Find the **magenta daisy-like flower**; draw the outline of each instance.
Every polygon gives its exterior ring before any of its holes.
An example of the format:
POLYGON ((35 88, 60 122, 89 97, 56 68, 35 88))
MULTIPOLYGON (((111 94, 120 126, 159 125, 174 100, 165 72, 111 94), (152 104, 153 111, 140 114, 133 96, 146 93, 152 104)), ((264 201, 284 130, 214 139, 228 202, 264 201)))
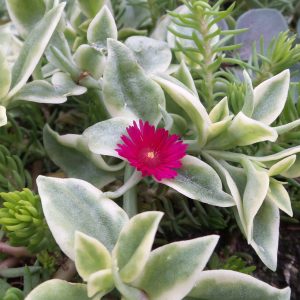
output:
POLYGON ((135 167, 139 171, 141 171, 143 176, 152 176, 159 181, 163 179, 170 179, 176 177, 177 173, 176 169, 181 167, 181 160, 186 154, 187 145, 180 140, 178 135, 169 135, 168 131, 162 128, 157 129, 146 121, 139 120, 139 125, 134 121, 132 126, 127 127, 128 136, 123 134, 121 137, 123 144, 118 144, 117 153, 122 157, 128 160, 131 166, 135 167))

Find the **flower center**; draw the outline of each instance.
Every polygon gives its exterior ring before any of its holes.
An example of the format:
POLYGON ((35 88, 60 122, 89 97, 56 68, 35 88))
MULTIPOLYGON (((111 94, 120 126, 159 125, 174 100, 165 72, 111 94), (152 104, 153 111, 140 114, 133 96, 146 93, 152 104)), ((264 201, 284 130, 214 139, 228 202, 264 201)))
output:
POLYGON ((147 157, 151 159, 152 159, 156 156, 155 155, 154 151, 150 151, 147 153, 147 157))

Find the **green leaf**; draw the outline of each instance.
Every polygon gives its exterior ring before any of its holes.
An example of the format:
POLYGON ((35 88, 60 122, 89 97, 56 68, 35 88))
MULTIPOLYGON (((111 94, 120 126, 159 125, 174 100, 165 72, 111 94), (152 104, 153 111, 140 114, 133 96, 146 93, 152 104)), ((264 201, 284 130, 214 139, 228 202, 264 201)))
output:
POLYGON ((5 107, 0 105, 0 127, 6 125, 7 123, 6 109, 5 107))
POLYGON ((89 276, 94 273, 98 271, 111 268, 111 256, 107 249, 103 245, 102 243, 95 239, 76 230, 75 235, 75 261, 76 269, 84 281, 88 281, 89 276))
POLYGON ((69 283, 65 281, 57 279, 53 279, 43 283, 39 285, 33 290, 30 293, 26 298, 26 300, 56 300, 60 299, 69 300, 91 300, 87 295, 87 289, 85 284, 73 283, 69 283))
POLYGON ((125 45, 133 51, 139 65, 148 73, 160 73, 165 72, 168 68, 170 64, 172 59, 172 55, 171 51, 166 42, 153 39, 148 37, 138 36, 133 36, 126 39, 125 45))
POLYGON ((94 273, 89 277, 87 285, 88 293, 88 297, 92 297, 96 295, 96 299, 102 299, 100 298, 109 292, 114 288, 114 283, 111 269, 106 269, 94 273))
POLYGON ((210 270, 208 271, 201 272, 196 285, 185 299, 190 300, 218 300, 222 299, 227 300, 289 300, 291 292, 290 288, 280 289, 275 288, 255 278, 248 275, 233 271, 227 270, 210 270))
POLYGON ((162 300, 170 299, 175 300, 183 299, 197 282, 198 278, 212 253, 217 243, 219 237, 214 235, 205 237, 173 243, 167 245, 156 249, 152 252, 143 271, 139 276, 138 279, 130 284, 146 292, 149 298, 149 299, 162 300))
POLYGON ((116 258, 121 277, 124 282, 129 283, 137 278, 144 268, 147 261, 148 260, 158 225, 164 213, 152 211, 154 212, 147 212, 141 213, 133 217, 125 227, 122 230, 113 252, 113 257, 116 258))
POLYGON ((267 197, 261 207, 254 220, 253 225, 253 239, 251 242, 251 246, 253 247, 257 254, 266 266, 273 271, 275 271, 277 266, 277 254, 278 250, 279 230, 279 226, 280 218, 279 211, 276 204, 271 201, 267 197))
POLYGON ((218 136, 214 139, 208 142, 208 144, 204 147, 211 149, 229 149, 233 148, 237 146, 244 146, 253 144, 258 142, 265 141, 270 141, 275 142, 278 136, 276 130, 268 126, 261 122, 249 118, 241 112, 236 115, 231 124, 225 132, 218 136))
POLYGON ((244 103, 242 110, 242 111, 246 116, 251 117, 253 113, 254 109, 254 93, 251 79, 248 73, 247 73, 245 69, 243 72, 245 84, 246 86, 246 91, 244 103))
POLYGON ((118 36, 118 32, 116 24, 113 16, 109 9, 108 9, 106 5, 104 5, 91 22, 88 28, 87 33, 87 39, 89 43, 99 49, 102 48, 107 48, 107 39, 110 38, 117 40, 118 36))
POLYGON ((266 170, 260 169, 256 166, 249 160, 245 158, 242 162, 244 168, 246 172, 247 181, 243 195, 243 207, 244 215, 246 223, 246 236, 249 243, 252 239, 253 223, 254 219, 262 204, 267 194, 269 186, 269 178, 268 174, 266 170))
POLYGON ((108 0, 96 0, 98 1, 92 0, 78 0, 79 5, 81 9, 87 17, 92 18, 94 17, 107 1, 108 0))
POLYGON ((160 182, 171 187, 189 198, 213 205, 223 207, 227 207, 235 205, 233 198, 222 190, 222 183, 220 178, 214 169, 204 162, 197 158, 192 156, 186 155, 182 160, 182 167, 178 171, 178 175, 173 179, 165 179, 160 182))
POLYGON ((283 184, 271 178, 268 193, 268 198, 276 204, 279 208, 290 216, 292 217, 293 215, 290 198, 288 193, 286 189, 284 188, 283 184))
POLYGON ((283 109, 286 101, 289 87, 290 78, 290 74, 289 70, 285 70, 279 74, 263 82, 254 89, 254 109, 252 117, 254 119, 262 122, 268 125, 272 123, 279 116, 283 109))
POLYGON ((44 1, 45 0, 33 0, 27 1, 21 5, 19 0, 6 0, 6 4, 9 14, 10 18, 13 22, 17 28, 19 33, 24 37, 30 32, 43 17, 46 11, 46 7, 44 1))
POLYGON ((97 239, 111 252, 117 240, 122 227, 128 222, 128 217, 124 211, 114 202, 102 196, 102 192, 85 181, 77 179, 62 179, 39 176, 37 182, 39 193, 42 203, 45 216, 50 229, 57 243, 65 254, 74 260, 75 255, 74 248, 74 237, 75 231, 80 231, 88 235, 97 239))
POLYGON ((65 172, 68 176, 72 178, 72 177, 85 180, 92 184, 98 188, 101 188, 115 180, 116 173, 112 172, 104 171, 92 158, 92 156, 86 154, 78 149, 77 143, 72 146, 66 143, 64 136, 60 136, 47 125, 43 129, 43 140, 45 148, 51 160, 65 172))
MULTIPOLYGON (((283 172, 282 173, 281 175, 286 177, 289 178, 295 178, 300 177, 300 156, 298 155, 296 155, 296 159, 293 165, 287 170, 283 172)), ((299 151, 300 153, 300 150, 299 151)))
POLYGON ((54 87, 45 80, 35 80, 24 85, 13 97, 11 101, 15 101, 18 100, 35 102, 40 103, 45 103, 58 104, 63 103, 67 101, 67 98, 63 95, 58 92, 54 87))
POLYGON ((143 70, 138 64, 131 50, 121 43, 111 39, 108 39, 108 59, 106 68, 104 73, 103 84, 104 102, 110 114, 115 117, 120 116, 132 119, 138 118, 143 120, 147 120, 153 124, 157 124, 161 117, 159 106, 165 107, 165 100, 163 92, 159 86, 147 76, 143 70))
POLYGON ((224 119, 215 123, 212 123, 208 131, 208 136, 207 140, 208 142, 214 139, 221 134, 227 130, 230 125, 231 125, 233 116, 231 115, 224 119))
POLYGON ((75 96, 84 94, 87 90, 87 88, 82 86, 76 85, 69 75, 65 73, 59 72, 57 72, 52 76, 51 81, 56 90, 62 95, 66 96, 70 96, 74 95, 75 96))
POLYGON ((287 171, 292 167, 296 160, 296 155, 291 155, 279 161, 273 165, 271 167, 269 170, 269 176, 275 176, 283 173, 287 171))
POLYGON ((178 105, 184 109, 196 126, 198 135, 198 141, 201 145, 205 145, 208 133, 208 129, 211 123, 210 119, 207 113, 205 108, 197 97, 179 81, 174 78, 170 76, 164 75, 157 76, 153 75, 152 78, 161 85, 161 86, 172 98, 178 105))
POLYGON ((221 101, 216 104, 209 114, 209 116, 210 120, 214 123, 219 122, 229 117, 229 110, 227 97, 224 97, 221 101))
POLYGON ((62 3, 57 6, 49 11, 44 17, 34 28, 30 34, 27 38, 25 42, 18 58, 12 70, 12 77, 11 90, 8 95, 12 96, 19 91, 22 86, 26 83, 42 56, 60 19, 64 8, 66 3, 62 3))
POLYGON ((93 47, 85 44, 80 46, 79 46, 74 55, 74 60, 79 68, 84 72, 88 72, 90 74, 96 79, 98 80, 103 74, 105 66, 106 61, 106 57, 99 51, 93 47))
POLYGON ((11 74, 9 66, 5 56, 1 49, 0 50, 0 71, 1 69, 0 76, 0 99, 6 96, 9 90, 11 82, 11 74))
POLYGON ((83 132, 83 136, 87 141, 89 149, 96 154, 108 155, 116 157, 119 157, 115 149, 117 148, 117 144, 121 142, 121 135, 126 134, 126 127, 131 126, 132 121, 128 119, 120 117, 115 117, 117 118, 112 118, 98 123, 88 128, 83 132))
POLYGON ((193 94, 197 96, 198 94, 197 88, 196 88, 194 80, 189 70, 184 61, 183 59, 180 63, 180 65, 176 72, 172 75, 181 82, 193 92, 193 94))

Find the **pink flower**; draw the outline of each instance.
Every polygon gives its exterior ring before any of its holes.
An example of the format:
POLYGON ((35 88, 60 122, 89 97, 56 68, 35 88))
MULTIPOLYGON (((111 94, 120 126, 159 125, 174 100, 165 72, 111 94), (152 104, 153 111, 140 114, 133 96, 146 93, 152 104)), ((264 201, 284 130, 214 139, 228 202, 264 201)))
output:
POLYGON ((123 144, 118 144, 117 153, 122 157, 128 160, 131 166, 135 167, 139 171, 141 171, 143 176, 154 176, 159 181, 163 179, 170 179, 176 177, 177 173, 176 169, 181 167, 181 160, 186 154, 187 145, 182 142, 176 134, 170 135, 168 131, 162 128, 157 129, 146 121, 139 120, 139 125, 134 121, 132 126, 127 127, 128 136, 123 134, 121 137, 123 144))

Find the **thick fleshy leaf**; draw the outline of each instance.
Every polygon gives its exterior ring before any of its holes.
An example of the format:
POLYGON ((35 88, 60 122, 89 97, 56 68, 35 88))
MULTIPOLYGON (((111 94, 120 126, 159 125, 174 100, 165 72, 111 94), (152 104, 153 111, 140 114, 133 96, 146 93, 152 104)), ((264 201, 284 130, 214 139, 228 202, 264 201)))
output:
POLYGON ((196 126, 198 134, 198 140, 201 145, 205 144, 207 137, 208 133, 208 129, 211 123, 210 119, 207 112, 205 108, 197 97, 178 80, 170 76, 165 75, 157 76, 152 75, 152 78, 161 85, 161 86, 172 98, 178 105, 184 109, 196 126))
POLYGON ((97 293, 96 299, 99 299, 110 291, 114 288, 114 283, 111 269, 106 269, 94 273, 89 277, 87 285, 88 292, 88 296, 91 297, 95 296, 97 293))
POLYGON ((104 101, 107 108, 112 116, 119 116, 147 120, 153 124, 157 124, 161 117, 159 106, 165 107, 165 100, 163 92, 159 85, 150 79, 138 64, 131 50, 121 43, 111 39, 108 39, 108 59, 106 68, 104 73, 103 84, 104 101))
POLYGON ((18 100, 35 102, 40 103, 45 103, 58 104, 63 103, 68 100, 67 99, 64 95, 59 93, 54 87, 45 80, 37 80, 30 82, 25 85, 16 93, 12 99, 12 101, 18 100))
POLYGON ((96 0, 98 1, 92 0, 78 0, 79 5, 81 9, 89 18, 93 18, 99 11, 107 1, 108 0, 96 0))
MULTIPOLYGON (((300 177, 300 156, 298 155, 296 155, 296 159, 294 163, 288 170, 284 171, 281 175, 282 175, 288 178, 295 178, 300 177)), ((300 148, 299 151, 297 152, 300 152, 300 148)))
POLYGON ((4 54, 0 47, 0 71, 1 69, 0 76, 0 99, 4 97, 8 92, 10 87, 11 81, 11 74, 9 66, 4 54))
POLYGON ((69 96, 73 95, 75 96, 84 94, 87 90, 87 88, 82 86, 76 85, 69 75, 65 73, 60 72, 56 72, 52 77, 51 81, 56 90, 61 94, 65 96, 69 96))
POLYGON ((136 58, 140 66, 148 73, 160 73, 165 72, 168 68, 171 62, 172 58, 172 54, 166 42, 156 40, 148 37, 137 36, 133 36, 126 39, 125 45, 133 51, 136 58))
POLYGON ((189 70, 184 61, 185 60, 182 60, 179 67, 175 73, 173 74, 172 75, 181 82, 187 87, 195 94, 193 95, 198 95, 198 92, 193 78, 189 70))
POLYGON ((221 101, 216 104, 209 114, 209 116, 210 120, 214 123, 219 122, 223 120, 229 116, 229 112, 228 101, 227 97, 224 97, 221 101))
POLYGON ((207 140, 208 142, 214 139, 221 134, 226 131, 231 124, 232 122, 233 115, 230 115, 221 121, 214 123, 211 124, 208 131, 208 136, 207 140))
POLYGON ((12 73, 12 77, 11 90, 9 93, 10 96, 14 95, 27 81, 30 76, 31 75, 43 54, 60 19, 65 5, 65 3, 62 3, 57 6, 49 11, 39 23, 33 29, 28 37, 25 42, 18 58, 13 68, 12 73))
POLYGON ((128 221, 128 217, 124 211, 114 202, 102 196, 102 192, 90 184, 82 180, 76 179, 62 179, 39 176, 37 180, 38 190, 40 195, 45 216, 50 229, 57 243, 65 254, 74 260, 75 256, 74 245, 74 239, 75 231, 80 231, 99 240, 110 252, 113 248, 122 228, 128 221))
POLYGON ((23 37, 27 35, 43 17, 45 13, 46 9, 45 2, 44 0, 31 0, 26 2, 26 4, 21 5, 19 0, 6 0, 6 6, 8 10, 10 18, 13 22, 23 37))
POLYGON ((240 111, 233 120, 231 124, 225 132, 218 136, 214 139, 208 142, 208 144, 204 147, 211 149, 224 149, 222 150, 233 148, 236 146, 244 146, 253 144, 258 142, 265 141, 275 141, 278 136, 276 130, 268 126, 261 122, 249 118, 240 111))
POLYGON ((120 117, 115 117, 117 118, 112 118, 98 123, 88 128, 84 131, 83 136, 87 141, 89 149, 93 152, 97 154, 108 155, 116 157, 119 157, 115 149, 117 148, 117 144, 121 142, 121 135, 126 134, 126 129, 132 122, 132 120, 120 117))
POLYGON ((243 73, 246 90, 243 108, 242 107, 242 112, 247 116, 251 118, 254 110, 254 92, 252 82, 250 77, 248 73, 244 69, 243 73))
POLYGON ((148 260, 158 225, 164 213, 152 211, 154 212, 145 212, 137 215, 132 218, 127 225, 123 227, 113 252, 114 259, 116 258, 121 277, 123 281, 129 283, 137 278, 144 268, 147 261, 148 260))
POLYGON ((210 270, 201 272, 196 285, 185 299, 190 300, 218 300, 222 299, 227 300, 290 300, 290 288, 280 289, 275 288, 251 276, 230 270, 210 270))
POLYGON ((106 5, 104 5, 91 22, 88 28, 87 33, 87 39, 90 44, 97 48, 107 48, 107 39, 110 38, 117 40, 118 34, 118 32, 116 24, 113 16, 109 9, 108 9, 106 5))
POLYGON ((100 78, 103 74, 105 66, 106 61, 106 57, 99 51, 93 47, 85 44, 83 45, 79 46, 74 55, 74 60, 79 68, 84 72, 88 72, 90 74, 96 79, 100 79, 100 78))
POLYGON ((256 166, 249 160, 245 159, 242 163, 245 170, 246 171, 247 181, 243 195, 243 207, 244 215, 246 223, 246 236, 249 243, 252 239, 253 223, 254 219, 262 204, 267 194, 269 186, 269 178, 267 170, 260 169, 256 166))
POLYGON ((279 161, 273 165, 271 167, 269 170, 269 176, 275 176, 283 173, 287 171, 292 167, 296 160, 296 155, 291 155, 279 161))
POLYGON ((268 193, 268 198, 276 204, 279 208, 290 216, 292 217, 293 213, 291 205, 291 201, 289 195, 287 191, 284 187, 282 183, 277 181, 271 178, 268 193))
POLYGON ((103 244, 94 238, 91 237, 78 231, 75 234, 75 261, 76 269, 84 281, 87 281, 90 275, 98 271, 111 268, 111 256, 107 249, 103 245, 103 244))
POLYGON ((185 241, 183 241, 169 244, 165 246, 158 248, 152 252, 142 273, 137 280, 130 284, 146 292, 150 299, 161 300, 171 299, 174 300, 182 300, 194 286, 213 251, 217 243, 219 237, 214 235, 204 237, 185 241))
POLYGON ((174 179, 165 179, 160 182, 171 187, 189 198, 213 205, 223 207, 227 207, 235 205, 233 198, 222 190, 222 183, 220 178, 214 169, 204 162, 197 158, 192 156, 186 155, 182 160, 182 167, 177 170, 178 174, 174 179))
POLYGON ((85 155, 85 153, 80 151, 77 144, 71 145, 66 143, 64 136, 60 136, 47 125, 43 129, 43 140, 45 148, 51 160, 65 172, 68 176, 72 178, 72 177, 85 180, 92 184, 98 188, 101 188, 115 180, 115 173, 113 172, 104 171, 99 165, 97 165, 93 159, 91 159, 90 155, 85 155))
POLYGON ((279 227, 280 219, 279 210, 276 204, 271 201, 267 197, 261 207, 254 220, 253 225, 253 239, 250 245, 253 247, 257 254, 266 266, 273 271, 275 271, 277 266, 278 241, 279 239, 279 227))
POLYGON ((247 60, 249 59, 252 53, 252 49, 253 43, 256 43, 256 49, 259 51, 261 35, 264 39, 264 50, 266 50, 270 43, 273 38, 277 36, 281 32, 288 30, 288 26, 287 22, 281 13, 275 9, 263 8, 261 9, 252 9, 243 14, 239 17, 237 21, 236 28, 239 29, 248 28, 248 31, 239 34, 235 36, 235 44, 242 44, 242 47, 238 49, 240 55, 242 59, 247 60))
POLYGON ((5 107, 0 105, 0 127, 6 125, 7 123, 6 109, 5 107))
POLYGON ((87 288, 85 284, 73 283, 69 283, 65 281, 57 279, 53 279, 43 283, 39 285, 33 290, 30 293, 26 298, 26 300, 55 300, 62 299, 62 295, 64 300, 90 300, 87 294, 87 288))
POLYGON ((268 125, 272 123, 279 116, 283 109, 287 98, 289 86, 290 78, 290 74, 289 70, 285 70, 279 74, 263 82, 254 89, 254 110, 252 116, 253 119, 260 121, 268 125))

